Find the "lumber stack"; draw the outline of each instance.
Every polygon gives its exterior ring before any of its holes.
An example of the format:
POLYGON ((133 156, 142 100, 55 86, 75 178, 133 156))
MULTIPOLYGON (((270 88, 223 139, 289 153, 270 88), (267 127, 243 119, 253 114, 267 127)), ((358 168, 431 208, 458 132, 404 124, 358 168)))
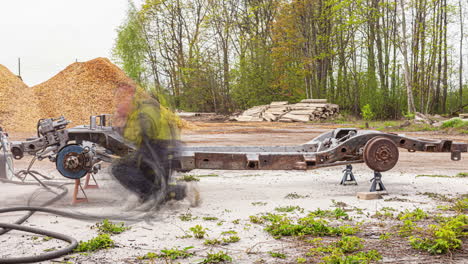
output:
POLYGON ((241 115, 233 117, 233 120, 249 122, 259 122, 266 121, 271 122, 275 121, 284 122, 303 122, 324 120, 333 118, 339 113, 339 105, 327 103, 327 99, 305 99, 300 102, 295 104, 287 104, 289 103, 284 101, 278 102, 273 102, 268 105, 262 105, 253 107, 243 112, 241 115))

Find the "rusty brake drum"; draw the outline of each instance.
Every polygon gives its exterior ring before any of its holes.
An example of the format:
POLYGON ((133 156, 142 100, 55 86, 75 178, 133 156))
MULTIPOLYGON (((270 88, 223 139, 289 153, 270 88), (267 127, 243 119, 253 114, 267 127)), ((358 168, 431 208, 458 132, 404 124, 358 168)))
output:
POLYGON ((364 147, 363 156, 365 162, 368 167, 377 172, 382 172, 387 171, 391 169, 395 166, 398 161, 399 157, 399 151, 397 146, 391 139, 384 137, 374 137, 366 143, 364 147))

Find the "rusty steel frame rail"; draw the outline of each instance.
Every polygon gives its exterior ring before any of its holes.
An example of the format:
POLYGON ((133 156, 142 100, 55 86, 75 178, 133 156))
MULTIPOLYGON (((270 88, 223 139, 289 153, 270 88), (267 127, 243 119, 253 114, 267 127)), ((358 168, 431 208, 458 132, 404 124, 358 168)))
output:
MULTIPOLYGON (((180 171, 189 171, 195 169, 251 170, 305 170, 364 162, 375 171, 386 171, 395 165, 379 166, 375 163, 394 162, 398 162, 398 152, 393 156, 388 154, 392 148, 396 149, 396 147, 406 149, 411 152, 419 151, 430 152, 450 152, 452 161, 460 161, 462 152, 467 152, 467 144, 453 142, 449 140, 434 140, 414 138, 403 135, 366 130, 359 130, 352 128, 339 128, 325 133, 302 145, 293 146, 235 147, 226 146, 200 147, 183 147, 180 158, 180 171), (378 138, 384 144, 380 146, 377 160, 366 162, 366 144, 378 138), (383 162, 382 157, 388 160, 383 162)), ((375 153, 367 154, 368 155, 375 155, 375 153)))

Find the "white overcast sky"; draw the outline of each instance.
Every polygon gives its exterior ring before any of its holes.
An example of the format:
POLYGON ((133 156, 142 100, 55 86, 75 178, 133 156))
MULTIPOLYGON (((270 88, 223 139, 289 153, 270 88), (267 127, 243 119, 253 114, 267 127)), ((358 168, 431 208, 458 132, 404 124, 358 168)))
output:
MULTIPOLYGON (((76 60, 84 61, 99 57, 110 57, 116 34, 116 28, 124 21, 128 6, 128 0, 0 0, 0 64, 4 65, 17 75, 17 58, 21 57, 21 74, 25 83, 31 86, 47 80, 76 60)), ((136 4, 142 2, 137 0, 136 4)))

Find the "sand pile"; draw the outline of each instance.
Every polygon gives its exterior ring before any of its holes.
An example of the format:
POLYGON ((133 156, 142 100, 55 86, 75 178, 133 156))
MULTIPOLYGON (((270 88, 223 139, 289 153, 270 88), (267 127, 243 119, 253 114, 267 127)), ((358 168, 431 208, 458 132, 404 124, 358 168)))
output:
POLYGON ((37 100, 32 88, 30 88, 18 77, 5 67, 0 64, 0 126, 9 131, 34 131, 36 127, 36 124, 40 116, 38 109, 37 100))
POLYGON ((98 58, 85 62, 72 64, 52 78, 45 82, 33 87, 39 101, 41 118, 58 117, 62 115, 66 118, 71 121, 70 127, 89 123, 89 116, 105 113, 113 114, 116 103, 114 99, 115 91, 119 83, 132 83, 132 80, 126 76, 122 70, 105 58, 98 58))

